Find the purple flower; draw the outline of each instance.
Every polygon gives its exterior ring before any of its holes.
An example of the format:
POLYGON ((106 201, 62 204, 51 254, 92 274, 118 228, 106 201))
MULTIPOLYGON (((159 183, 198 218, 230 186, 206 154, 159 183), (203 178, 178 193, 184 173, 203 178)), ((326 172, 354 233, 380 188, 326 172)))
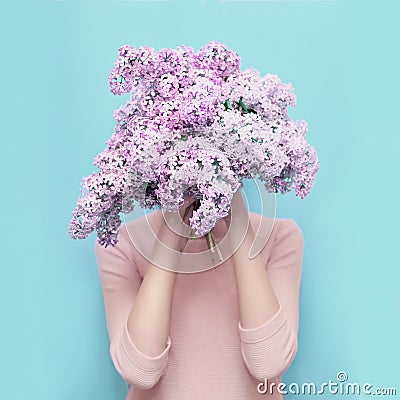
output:
POLYGON ((120 48, 117 61, 109 76, 110 91, 116 95, 131 93, 131 99, 114 112, 115 126, 114 133, 107 142, 107 148, 96 156, 94 162, 100 171, 82 179, 81 197, 77 202, 69 228, 69 235, 75 239, 83 239, 96 229, 99 243, 106 246, 117 244, 117 228, 121 224, 120 213, 132 212, 137 201, 139 206, 153 208, 156 204, 172 211, 178 210, 187 194, 201 200, 200 205, 189 222, 197 235, 205 235, 213 228, 218 220, 228 214, 233 195, 238 189, 243 179, 254 177, 264 182, 267 191, 284 193, 294 190, 302 199, 311 191, 319 166, 316 150, 305 139, 308 126, 307 121, 294 121, 288 116, 287 107, 296 105, 296 97, 291 83, 283 84, 277 75, 269 74, 263 76, 253 67, 240 71, 240 57, 221 43, 212 41, 196 52, 191 47, 165 48, 159 51, 143 46, 137 48, 125 45, 120 48))

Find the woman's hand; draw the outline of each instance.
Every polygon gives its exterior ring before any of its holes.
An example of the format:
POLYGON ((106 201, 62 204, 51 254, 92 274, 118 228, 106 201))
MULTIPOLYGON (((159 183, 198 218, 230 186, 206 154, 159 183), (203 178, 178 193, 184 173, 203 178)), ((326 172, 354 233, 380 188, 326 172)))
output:
POLYGON ((250 226, 249 216, 249 212, 244 199, 242 192, 239 188, 234 194, 232 199, 231 206, 227 216, 221 219, 225 225, 226 233, 227 231, 230 243, 236 246, 244 237, 248 235, 250 226))
POLYGON ((196 200, 188 196, 184 200, 184 202, 178 211, 173 212, 165 211, 161 219, 161 225, 159 229, 158 236, 159 240, 163 242, 167 246, 177 251, 182 251, 188 242, 191 229, 189 224, 189 220, 193 214, 193 210, 196 204, 196 200))

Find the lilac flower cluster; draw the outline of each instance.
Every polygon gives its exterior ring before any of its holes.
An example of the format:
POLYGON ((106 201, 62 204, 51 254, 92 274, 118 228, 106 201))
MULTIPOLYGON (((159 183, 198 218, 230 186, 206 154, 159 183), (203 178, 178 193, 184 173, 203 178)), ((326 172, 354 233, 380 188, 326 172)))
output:
POLYGON ((296 97, 291 84, 283 84, 277 75, 269 74, 262 76, 254 67, 240 71, 240 57, 221 43, 213 41, 195 52, 191 47, 180 46, 176 49, 167 48, 156 52, 153 48, 124 46, 119 49, 119 57, 109 75, 110 90, 116 95, 131 93, 131 99, 114 112, 115 132, 107 142, 107 148, 96 156, 94 163, 100 171, 82 179, 81 196, 70 220, 69 233, 73 239, 83 239, 96 229, 99 243, 106 246, 117 244, 117 229, 121 223, 120 213, 130 213, 134 208, 134 200, 143 208, 151 208, 158 205, 169 211, 179 210, 187 194, 202 201, 190 220, 190 225, 197 235, 206 235, 215 225, 217 220, 227 215, 233 195, 246 178, 259 178, 265 185, 267 191, 286 193, 292 189, 303 199, 311 190, 319 165, 315 149, 305 139, 308 126, 307 121, 294 121, 288 116, 287 106, 295 107, 296 97))

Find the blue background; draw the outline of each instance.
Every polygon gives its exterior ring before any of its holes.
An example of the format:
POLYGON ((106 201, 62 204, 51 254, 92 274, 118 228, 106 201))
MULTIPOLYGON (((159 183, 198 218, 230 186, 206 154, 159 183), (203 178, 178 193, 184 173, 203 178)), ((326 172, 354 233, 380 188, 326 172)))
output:
MULTIPOLYGON (((400 389, 399 368, 399 239, 398 182, 400 147, 398 120, 399 89, 398 28, 399 3, 395 1, 172 1, 89 1, 9 2, 2 11, 2 139, 2 248, 1 331, 2 355, 0 397, 4 399, 87 400, 125 399, 126 387, 110 360, 100 284, 93 249, 95 233, 85 240, 75 241, 68 237, 68 224, 78 196, 81 177, 97 171, 91 161, 104 147, 114 128, 113 111, 128 98, 115 96, 109 90, 107 76, 117 58, 117 50, 122 44, 151 46, 157 49, 185 44, 197 49, 211 40, 221 41, 241 55, 242 69, 253 66, 263 73, 277 73, 284 82, 292 82, 297 96, 297 108, 289 110, 291 117, 309 122, 308 140, 317 150, 321 166, 311 194, 303 200, 291 193, 277 196, 277 216, 295 219, 303 231, 305 241, 298 354, 282 380, 287 383, 323 382, 335 381, 338 371, 347 372, 350 381, 400 389)), ((309 398, 313 396, 287 395, 287 398, 309 398)), ((327 393, 324 398, 338 397, 327 393)))

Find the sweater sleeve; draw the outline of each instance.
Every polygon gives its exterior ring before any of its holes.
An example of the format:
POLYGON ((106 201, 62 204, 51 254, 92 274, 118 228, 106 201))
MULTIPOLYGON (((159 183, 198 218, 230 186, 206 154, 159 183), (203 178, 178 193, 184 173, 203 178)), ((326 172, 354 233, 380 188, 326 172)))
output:
POLYGON ((263 324, 255 328, 249 329, 242 328, 240 320, 238 324, 241 343, 241 351, 244 362, 251 374, 260 381, 280 376, 288 369, 297 352, 298 343, 299 295, 303 258, 304 240, 302 232, 296 222, 291 219, 285 219, 280 225, 270 254, 266 264, 267 273, 272 287, 280 305, 276 314, 263 324))
POLYGON ((110 341, 109 352, 115 368, 129 386, 148 390, 156 384, 165 371, 168 359, 168 355, 172 339, 168 336, 166 347, 162 353, 154 357, 150 357, 141 351, 133 342, 128 330, 128 317, 143 279, 140 275, 132 252, 130 240, 125 225, 120 225, 118 233, 118 242, 115 247, 110 245, 105 248, 96 241, 94 247, 102 288, 107 327, 110 341))

